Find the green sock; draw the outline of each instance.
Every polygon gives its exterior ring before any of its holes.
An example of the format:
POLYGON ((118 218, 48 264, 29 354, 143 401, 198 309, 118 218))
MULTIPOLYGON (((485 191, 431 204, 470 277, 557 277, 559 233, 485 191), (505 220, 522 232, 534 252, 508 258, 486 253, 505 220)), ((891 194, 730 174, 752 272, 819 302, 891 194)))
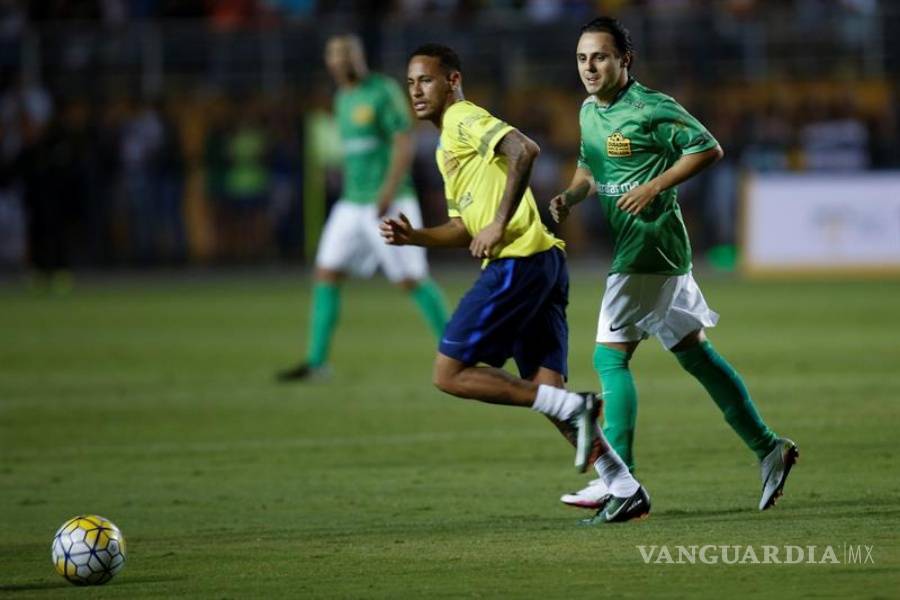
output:
POLYGON ((674 353, 682 367, 700 381, 723 413, 725 420, 741 438, 748 447, 761 459, 774 447, 776 435, 766 426, 759 414, 740 376, 723 357, 719 355, 707 340, 695 346, 683 351, 674 353))
POLYGON ((423 314, 425 319, 436 338, 440 339, 447 322, 447 309, 441 289, 433 280, 427 279, 421 282, 411 293, 413 299, 423 314))
POLYGON ((307 362, 312 366, 321 366, 327 361, 333 333, 337 324, 340 310, 340 290, 339 286, 327 283, 318 282, 314 284, 312 298, 312 306, 310 316, 310 333, 307 354, 307 362))
POLYGON ((630 358, 628 353, 610 348, 597 343, 593 357, 594 368, 599 376, 603 393, 603 409, 605 421, 603 428, 604 434, 612 447, 620 456, 630 470, 634 471, 633 443, 637 411, 637 393, 633 378, 628 365, 630 358))

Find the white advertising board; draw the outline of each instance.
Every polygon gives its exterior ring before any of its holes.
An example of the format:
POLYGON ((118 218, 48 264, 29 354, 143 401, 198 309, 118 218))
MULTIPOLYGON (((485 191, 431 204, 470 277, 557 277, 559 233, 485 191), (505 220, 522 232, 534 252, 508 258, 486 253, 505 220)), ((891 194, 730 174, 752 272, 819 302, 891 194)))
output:
POLYGON ((743 198, 742 222, 742 269, 749 274, 808 273, 863 274, 900 273, 900 172, 873 172, 856 174, 805 174, 753 175, 747 181, 743 198))

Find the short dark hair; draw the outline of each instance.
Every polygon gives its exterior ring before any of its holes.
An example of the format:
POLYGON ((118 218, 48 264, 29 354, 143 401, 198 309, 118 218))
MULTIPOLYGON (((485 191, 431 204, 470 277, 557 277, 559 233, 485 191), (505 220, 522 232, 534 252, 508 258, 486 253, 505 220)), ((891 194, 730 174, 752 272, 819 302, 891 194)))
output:
POLYGON ((460 58, 455 51, 449 47, 441 44, 433 43, 428 43, 419 47, 409 55, 409 61, 416 56, 425 56, 437 58, 442 69, 449 74, 451 71, 462 71, 460 58))
POLYGON ((621 56, 631 52, 633 62, 634 51, 629 30, 619 21, 612 17, 597 17, 581 27, 580 34, 592 32, 605 32, 610 34, 614 39, 615 45, 621 56))

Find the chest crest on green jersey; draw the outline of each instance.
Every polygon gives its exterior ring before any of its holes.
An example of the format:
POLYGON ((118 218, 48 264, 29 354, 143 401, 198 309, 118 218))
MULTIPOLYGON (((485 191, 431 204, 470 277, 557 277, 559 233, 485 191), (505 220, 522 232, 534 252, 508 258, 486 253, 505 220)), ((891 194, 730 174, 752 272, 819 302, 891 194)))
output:
POLYGON ((621 132, 617 131, 607 138, 607 153, 609 157, 626 157, 632 155, 631 145, 631 141, 628 137, 627 139, 621 132))
POLYGON ((351 117, 354 123, 359 126, 364 126, 374 122, 375 113, 374 108, 368 104, 361 104, 353 108, 351 117))

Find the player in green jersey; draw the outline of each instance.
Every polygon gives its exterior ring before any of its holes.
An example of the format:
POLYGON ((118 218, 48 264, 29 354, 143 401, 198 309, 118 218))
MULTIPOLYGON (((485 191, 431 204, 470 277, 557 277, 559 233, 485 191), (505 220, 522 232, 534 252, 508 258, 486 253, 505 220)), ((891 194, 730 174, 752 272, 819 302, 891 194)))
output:
MULTIPOLYGON (((600 309, 594 361, 603 389, 606 437, 631 468, 635 468, 632 450, 638 397, 628 364, 640 341, 654 335, 705 388, 724 415, 727 422, 761 461, 763 488, 758 509, 764 510, 775 504, 799 451, 791 440, 779 437, 764 424, 739 374, 714 349, 703 330, 716 325, 719 316, 708 307, 692 275, 691 248, 676 197, 676 186, 716 162, 724 152, 704 126, 669 96, 647 88, 629 76, 633 55, 629 32, 615 19, 600 17, 583 26, 576 51, 578 71, 589 95, 580 111, 581 147, 576 171, 568 189, 550 201, 551 214, 558 223, 566 219, 571 208, 596 191, 614 238, 615 254, 600 309)), ((602 481, 594 481, 584 489, 561 497, 564 503, 601 510, 609 496, 602 481)))
POLYGON ((380 266, 388 279, 410 294, 435 336, 439 338, 447 321, 447 312, 441 290, 428 276, 428 267, 424 248, 387 246, 380 241, 379 224, 382 217, 403 214, 420 227, 422 219, 409 174, 413 151, 412 122, 404 94, 397 83, 382 75, 369 72, 359 37, 352 35, 338 35, 327 40, 325 62, 338 87, 334 108, 344 153, 343 195, 332 209, 322 234, 317 253, 307 353, 305 360, 295 367, 277 374, 282 381, 302 380, 325 373, 332 338, 338 321, 340 305, 340 285, 347 274, 369 276, 380 266))

